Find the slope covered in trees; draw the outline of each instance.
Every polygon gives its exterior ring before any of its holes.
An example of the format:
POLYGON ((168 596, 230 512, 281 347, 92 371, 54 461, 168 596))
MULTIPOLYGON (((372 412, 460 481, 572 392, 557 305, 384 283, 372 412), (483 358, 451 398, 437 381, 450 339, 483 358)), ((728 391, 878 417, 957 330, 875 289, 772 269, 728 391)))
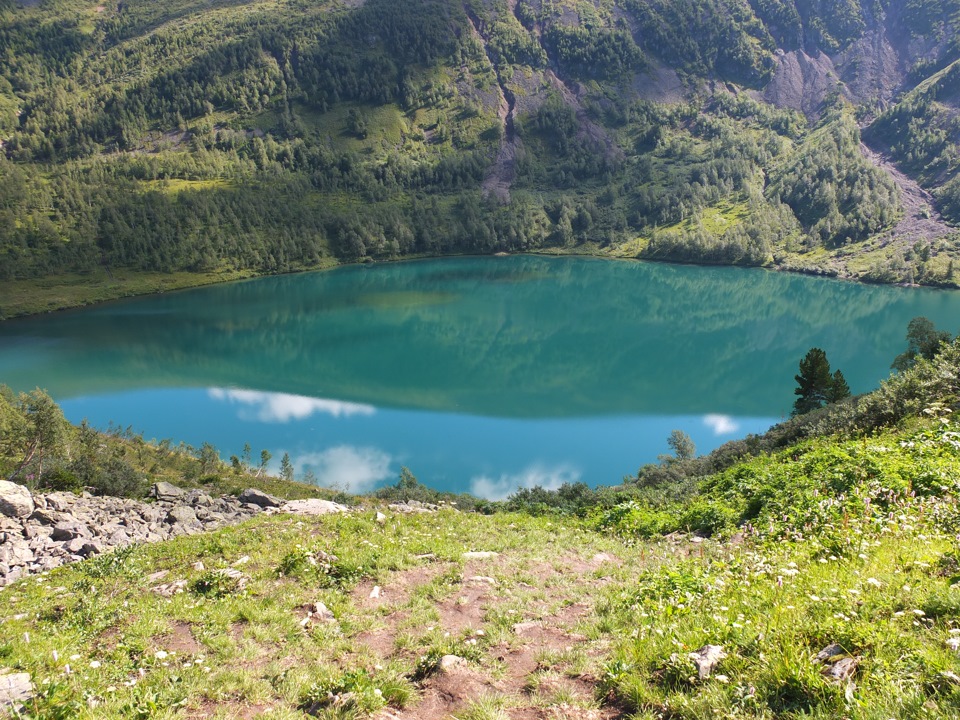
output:
POLYGON ((1 0, 0 13, 0 273, 11 292, 28 293, 44 278, 91 278, 125 271, 175 273, 285 272, 339 262, 415 255, 551 249, 698 262, 771 265, 898 281, 954 284, 950 259, 960 251, 952 235, 892 244, 882 239, 902 214, 898 194, 886 173, 860 153, 860 125, 936 195, 945 217, 957 220, 953 115, 957 14, 950 3, 892 0, 872 4, 771 0, 567 0, 561 3, 434 0, 192 2, 132 0, 114 5, 52 0, 37 5, 1 0), (818 93, 786 72, 791 59, 817 56, 836 63, 836 75, 818 93), (766 87, 795 81, 817 110, 802 116, 789 101, 769 105, 766 87), (873 37, 910 72, 894 71, 864 50, 873 37), (910 270, 922 250, 924 273, 910 270))

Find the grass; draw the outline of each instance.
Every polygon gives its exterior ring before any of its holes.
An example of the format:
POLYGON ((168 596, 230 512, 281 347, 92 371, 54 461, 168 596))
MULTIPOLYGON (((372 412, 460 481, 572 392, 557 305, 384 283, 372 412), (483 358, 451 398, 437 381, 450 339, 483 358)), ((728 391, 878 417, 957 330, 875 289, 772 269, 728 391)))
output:
MULTIPOLYGON (((109 272, 100 270, 85 274, 68 274, 32 279, 5 280, 0 293, 0 320, 84 306, 132 296, 152 294, 249 278, 258 274, 251 270, 220 270, 209 272, 148 272, 125 269, 114 269, 109 272)), ((316 269, 322 269, 337 264, 332 258, 323 258, 326 262, 316 269)))
POLYGON ((392 513, 378 523, 373 507, 321 518, 263 517, 218 532, 127 550, 30 578, 0 592, 3 665, 32 674, 39 694, 27 717, 126 718, 252 717, 269 712, 271 717, 361 718, 387 707, 416 717, 503 718, 515 716, 633 718, 950 718, 960 711, 960 545, 960 440, 953 421, 941 411, 869 438, 816 438, 772 456, 754 458, 700 482, 700 499, 662 513, 680 512, 705 501, 730 507, 741 517, 708 539, 679 534, 645 539, 621 512, 616 523, 518 514, 479 515, 448 509, 414 516, 392 513), (724 654, 708 676, 701 677, 690 655, 706 645, 721 645, 724 654), (183 578, 189 591, 163 599, 150 586, 183 578), (307 609, 321 601, 336 621, 307 620, 307 609), (467 665, 446 673, 437 669, 440 657, 460 655, 467 665), (231 566, 244 574, 244 588, 214 578, 231 566), (842 657, 854 668, 849 677, 833 680, 828 671, 842 657), (499 555, 484 560, 464 560, 467 550, 492 550, 499 555), (817 653, 833 644, 832 660, 816 660, 817 653))

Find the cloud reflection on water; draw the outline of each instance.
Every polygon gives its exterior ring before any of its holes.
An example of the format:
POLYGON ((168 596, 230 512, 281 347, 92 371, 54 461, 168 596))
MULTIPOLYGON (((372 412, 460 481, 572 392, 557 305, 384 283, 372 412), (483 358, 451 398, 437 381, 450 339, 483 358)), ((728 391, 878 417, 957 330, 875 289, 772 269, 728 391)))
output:
POLYGON ((734 420, 734 418, 728 415, 716 414, 708 414, 703 417, 704 424, 711 428, 716 436, 726 435, 736 433, 740 428, 740 424, 734 420))
POLYGON ((298 472, 311 471, 316 477, 316 484, 322 487, 342 490, 351 493, 365 493, 371 491, 381 482, 397 474, 391 467, 392 457, 378 448, 370 447, 357 447, 349 445, 340 445, 315 453, 303 453, 291 459, 298 472))
POLYGON ((241 419, 273 423, 286 423, 292 420, 302 420, 317 413, 327 414, 335 418, 355 416, 372 416, 377 410, 371 405, 282 393, 275 393, 241 389, 209 388, 208 393, 211 398, 247 406, 239 415, 241 419))
POLYGON ((580 470, 568 464, 562 464, 551 468, 540 464, 535 464, 526 468, 517 474, 501 474, 497 479, 484 475, 473 477, 470 482, 470 491, 473 495, 490 500, 503 500, 518 489, 523 488, 529 489, 538 486, 548 490, 556 490, 565 483, 574 483, 580 481, 582 474, 580 470))

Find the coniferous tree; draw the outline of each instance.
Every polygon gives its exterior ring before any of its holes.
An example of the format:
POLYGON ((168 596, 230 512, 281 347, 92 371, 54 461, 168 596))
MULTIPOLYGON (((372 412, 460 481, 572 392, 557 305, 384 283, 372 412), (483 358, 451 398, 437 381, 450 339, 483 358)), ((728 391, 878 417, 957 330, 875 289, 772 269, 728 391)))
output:
POLYGON ((811 348, 799 364, 799 374, 794 377, 799 386, 793 391, 798 397, 794 404, 792 416, 803 414, 850 396, 850 389, 840 369, 832 373, 825 351, 819 348, 811 348))

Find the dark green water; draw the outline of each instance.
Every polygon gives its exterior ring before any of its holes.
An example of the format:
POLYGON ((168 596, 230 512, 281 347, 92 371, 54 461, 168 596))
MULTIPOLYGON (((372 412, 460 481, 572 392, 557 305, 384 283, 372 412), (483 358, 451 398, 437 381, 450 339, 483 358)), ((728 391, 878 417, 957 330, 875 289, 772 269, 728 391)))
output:
POLYGON ((666 450, 665 438, 675 426, 690 432, 702 452, 734 436, 759 431, 789 412, 798 360, 812 346, 822 346, 856 392, 874 388, 903 347, 906 322, 919 314, 956 333, 960 324, 960 293, 867 286, 754 270, 688 267, 564 258, 511 257, 454 259, 340 269, 330 272, 269 278, 139 299, 0 325, 0 380, 18 389, 45 387, 75 420, 132 425, 151 437, 216 443, 226 457, 247 443, 279 455, 288 450, 299 470, 310 468, 325 481, 363 490, 393 479, 402 463, 432 485, 498 494, 509 485, 578 479, 610 484, 666 450))

